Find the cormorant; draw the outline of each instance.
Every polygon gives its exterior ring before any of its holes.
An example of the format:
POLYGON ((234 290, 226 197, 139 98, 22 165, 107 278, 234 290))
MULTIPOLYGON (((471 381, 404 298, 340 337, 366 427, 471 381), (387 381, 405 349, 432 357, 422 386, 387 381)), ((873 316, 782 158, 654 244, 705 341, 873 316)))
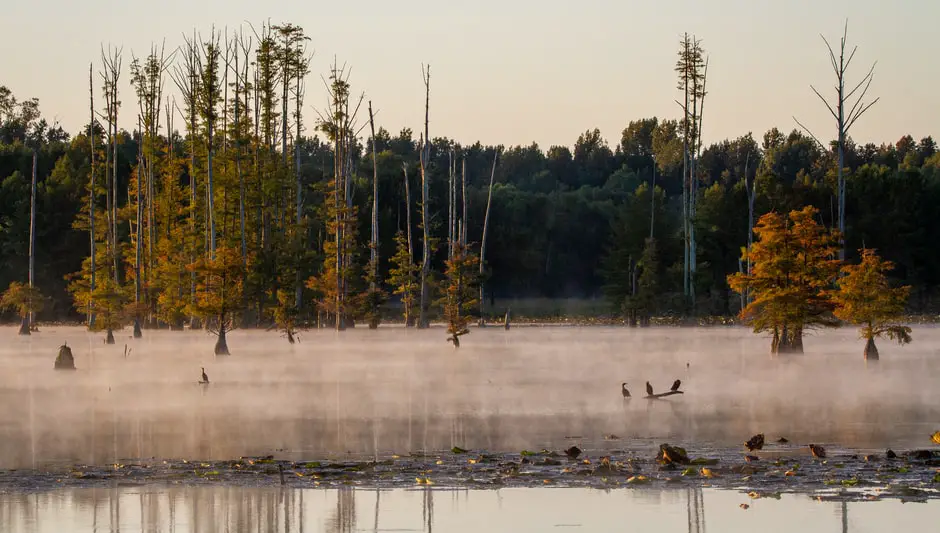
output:
POLYGON ((209 379, 206 373, 205 372, 204 367, 202 367, 202 379, 201 383, 207 384, 209 383, 209 379))
POLYGON ((629 398, 632 396, 627 388, 627 383, 625 382, 623 383, 622 384, 622 394, 624 398, 629 398))
POLYGON ((678 391, 681 384, 681 380, 677 379, 678 380, 675 380, 671 388, 671 391, 676 392, 674 391, 678 391))
POLYGON ((582 452, 582 450, 576 446, 572 446, 564 451, 567 457, 571 459, 576 459, 582 452))
POLYGON ((646 389, 647 393, 649 396, 653 396, 654 394, 653 388, 649 382, 647 380, 646 385, 646 389))
POLYGON ((765 440, 764 434, 757 434, 743 444, 750 451, 761 450, 764 444, 765 440))
POLYGON ((826 455, 825 449, 821 446, 813 444, 808 445, 812 454, 815 458, 824 459, 826 455))

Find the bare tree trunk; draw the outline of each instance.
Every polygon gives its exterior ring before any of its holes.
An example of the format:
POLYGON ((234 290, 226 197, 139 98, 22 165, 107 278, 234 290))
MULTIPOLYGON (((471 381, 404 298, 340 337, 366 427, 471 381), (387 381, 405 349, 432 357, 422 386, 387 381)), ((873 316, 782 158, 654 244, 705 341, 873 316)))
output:
POLYGON ((651 186, 650 185, 651 201, 650 226, 650 239, 654 238, 655 207, 655 190, 656 166, 655 157, 652 169, 651 186))
POLYGON ((462 244, 466 247, 467 241, 467 229, 469 224, 468 215, 468 208, 466 192, 467 192, 466 185, 466 157, 462 161, 462 171, 461 186, 462 190, 461 194, 462 204, 462 215, 463 229, 459 238, 462 244))
MULTIPOLYGON (((133 334, 134 338, 139 338, 142 336, 139 313, 139 308, 141 297, 141 264, 142 248, 141 231, 143 214, 141 201, 142 193, 142 186, 141 181, 143 174, 143 142, 138 144, 138 157, 136 203, 136 217, 135 260, 135 304, 133 328, 133 334)), ((138 115, 138 131, 143 141, 143 131, 141 125, 141 117, 138 115)))
POLYGON ((377 160, 378 155, 374 123, 374 118, 371 101, 369 101, 368 106, 370 126, 372 139, 373 177, 373 198, 371 227, 370 260, 372 267, 372 279, 369 288, 375 292, 378 279, 378 248, 379 244, 378 221, 378 183, 377 160))
MULTIPOLYGON (((30 231, 28 281, 30 289, 34 288, 35 278, 35 255, 36 233, 36 204, 37 182, 37 166, 38 154, 35 148, 32 155, 31 197, 30 198, 30 231)), ((29 324, 29 329, 32 330, 35 326, 35 316, 31 309, 28 314, 29 324)), ((29 306, 32 307, 32 301, 29 306)))
POLYGON ((489 184, 487 202, 484 219, 484 223, 481 240, 479 268, 480 276, 480 315, 479 324, 481 327, 485 325, 484 302, 484 283, 483 279, 485 263, 485 257, 486 241, 491 205, 493 188, 495 176, 495 171, 499 152, 497 149, 494 153, 494 158, 491 170, 491 178, 489 184))
POLYGON ((454 199, 455 193, 454 151, 452 149, 448 155, 448 219, 448 260, 452 259, 454 255, 454 244, 456 239, 455 234, 455 203, 454 199))
POLYGON ((95 124, 93 82, 93 65, 89 64, 90 120, 88 131, 88 135, 90 142, 90 171, 89 204, 90 242, 90 284, 89 301, 87 313, 89 329, 94 326, 95 318, 93 299, 92 295, 94 294, 96 282, 96 249, 95 226, 95 189, 96 185, 95 172, 95 124))
MULTIPOLYGON (((871 84, 875 67, 878 62, 873 63, 868 72, 855 87, 846 93, 845 78, 847 70, 857 50, 857 46, 846 56, 847 22, 840 43, 840 53, 837 59, 832 47, 826 38, 821 36, 829 51, 831 64, 836 78, 836 93, 835 109, 820 93, 814 86, 810 86, 819 99, 823 101, 831 115, 836 119, 838 134, 838 222, 840 245, 839 260, 845 260, 845 207, 846 185, 844 173, 844 154, 846 141, 851 128, 858 119, 881 98, 876 98, 870 102, 863 101, 871 84), (850 108, 846 112, 846 104, 850 108)), ((830 149, 824 144, 807 128, 794 117, 795 122, 808 133, 816 141, 823 153, 827 153, 830 149)))
POLYGON ((423 74, 426 91, 425 131, 422 140, 421 158, 422 198, 423 253, 420 280, 421 285, 420 310, 418 327, 422 329, 429 327, 428 307, 430 294, 430 288, 428 284, 428 278, 430 271, 430 239, 428 206, 429 196, 429 188, 428 165, 430 164, 429 109, 430 68, 429 64, 423 74))
MULTIPOLYGON (((408 265, 410 269, 413 264, 414 251, 412 225, 411 208, 410 182, 408 174, 408 170, 407 163, 402 162, 402 166, 403 170, 406 200, 406 216, 407 232, 408 254, 409 261, 408 265)), ((405 327, 414 327, 414 317, 411 313, 411 308, 406 306, 405 313, 405 327)))

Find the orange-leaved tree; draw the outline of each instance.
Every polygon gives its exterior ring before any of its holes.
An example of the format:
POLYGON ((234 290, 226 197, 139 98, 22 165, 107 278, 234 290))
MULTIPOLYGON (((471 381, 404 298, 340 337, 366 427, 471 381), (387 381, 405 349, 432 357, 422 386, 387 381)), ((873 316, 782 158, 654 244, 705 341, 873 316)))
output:
POLYGON ((226 337, 226 333, 236 327, 235 317, 237 312, 244 308, 245 304, 243 298, 244 266, 239 250, 223 243, 216 249, 212 258, 203 257, 188 267, 197 274, 197 282, 195 300, 190 307, 191 314, 202 319, 207 324, 207 329, 218 336, 215 351, 215 355, 229 355, 226 337))
POLYGON ((833 305, 826 292, 838 275, 840 262, 836 258, 838 242, 837 234, 827 229, 816 221, 817 210, 810 205, 800 210, 791 211, 787 218, 773 211, 761 217, 754 229, 757 239, 750 250, 743 250, 742 257, 753 264, 751 274, 736 273, 728 277, 729 285, 738 293, 748 292, 754 299, 740 312, 740 317, 757 332, 772 331, 772 353, 803 352, 802 338, 804 330, 819 327, 835 327, 839 324, 832 315, 833 305))
POLYGON ((894 264, 878 256, 874 249, 860 249, 861 259, 860 264, 847 264, 842 267, 843 276, 840 278, 838 290, 832 292, 831 296, 835 306, 835 315, 844 321, 861 326, 860 335, 866 342, 864 353, 865 359, 878 359, 879 355, 874 339, 878 337, 886 337, 896 341, 901 345, 911 342, 911 328, 898 322, 898 317, 903 313, 910 290, 910 286, 891 288, 886 273, 893 269, 894 264))

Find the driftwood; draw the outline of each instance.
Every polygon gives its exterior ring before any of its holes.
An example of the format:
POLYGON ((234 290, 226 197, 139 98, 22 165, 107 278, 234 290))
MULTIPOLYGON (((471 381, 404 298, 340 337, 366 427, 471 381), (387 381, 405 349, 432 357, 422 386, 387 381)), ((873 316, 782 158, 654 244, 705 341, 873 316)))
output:
POLYGON ((669 392, 648 395, 643 398, 650 399, 659 399, 670 396, 678 394, 684 394, 684 391, 667 391, 669 392))

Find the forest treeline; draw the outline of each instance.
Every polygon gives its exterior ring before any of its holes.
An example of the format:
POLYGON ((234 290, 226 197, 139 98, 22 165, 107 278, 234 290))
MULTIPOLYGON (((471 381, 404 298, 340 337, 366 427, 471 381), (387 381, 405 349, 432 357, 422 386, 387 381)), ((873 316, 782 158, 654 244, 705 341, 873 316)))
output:
MULTIPOLYGON (((391 130, 372 109, 392 104, 370 101, 341 64, 324 73, 326 90, 309 68, 308 38, 300 27, 285 23, 252 33, 194 35, 173 52, 154 47, 144 56, 109 48, 90 66, 88 79, 68 90, 88 92, 88 124, 70 133, 42 118, 38 101, 0 90, 0 289, 32 277, 45 301, 38 320, 83 319, 109 330, 128 324, 175 326, 200 320, 216 329, 247 325, 327 323, 342 326, 404 316, 420 325, 441 315, 450 320, 455 338, 476 311, 479 297, 607 298, 612 313, 727 315, 739 313, 743 300, 728 286, 728 275, 747 270, 742 254, 754 222, 764 214, 815 206, 817 221, 825 227, 840 228, 840 154, 844 179, 844 246, 847 262, 857 261, 859 248, 871 248, 893 263, 892 279, 912 287, 908 304, 916 312, 936 309, 940 258, 930 237, 940 231, 940 155, 931 137, 858 145, 848 136, 825 146, 799 128, 774 129, 706 145, 701 137, 708 60, 699 40, 685 36, 678 51, 680 118, 643 118, 627 123, 619 139, 608 142, 596 128, 583 132, 572 146, 499 146, 459 142, 427 127, 434 106, 414 110, 425 130, 391 130), (31 178, 35 172, 35 271, 29 266, 31 178), (326 91, 330 106, 314 107, 326 91), (117 91, 128 78, 134 92, 117 91)), ((434 92, 430 66, 425 71, 425 91, 434 92)), ((834 124, 832 132, 815 132, 822 138, 838 138, 834 124)))

